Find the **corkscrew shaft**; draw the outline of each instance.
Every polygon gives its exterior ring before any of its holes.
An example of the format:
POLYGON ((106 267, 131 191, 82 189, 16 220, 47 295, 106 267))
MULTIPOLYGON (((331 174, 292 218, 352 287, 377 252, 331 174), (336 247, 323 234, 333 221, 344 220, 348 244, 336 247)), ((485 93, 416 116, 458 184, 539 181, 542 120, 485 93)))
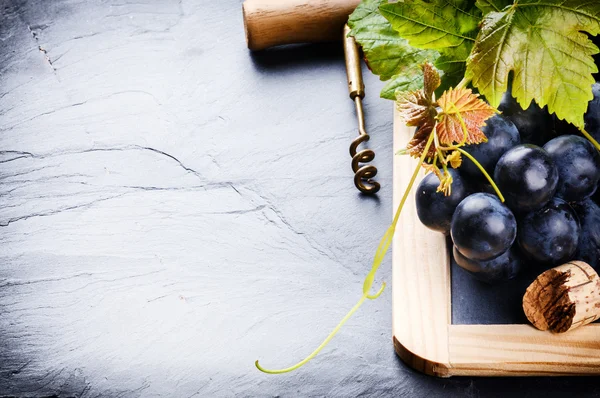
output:
POLYGON ((354 99, 358 124, 358 129, 360 134, 363 135, 367 135, 365 124, 365 119, 364 112, 362 104, 362 97, 358 96, 354 98, 354 99))
POLYGON ((378 192, 381 184, 371 179, 377 174, 377 170, 375 166, 369 164, 365 164, 373 161, 375 157, 375 153, 369 149, 358 150, 359 145, 369 140, 369 136, 366 131, 365 124, 365 119, 362 101, 365 95, 365 87, 363 82, 362 75, 359 50, 354 38, 348 35, 350 29, 346 24, 343 31, 343 38, 345 59, 349 93, 351 99, 355 102, 358 125, 359 136, 353 140, 350 146, 350 154, 352 158, 351 166, 355 174, 354 179, 354 183, 358 190, 366 194, 374 194, 378 192))

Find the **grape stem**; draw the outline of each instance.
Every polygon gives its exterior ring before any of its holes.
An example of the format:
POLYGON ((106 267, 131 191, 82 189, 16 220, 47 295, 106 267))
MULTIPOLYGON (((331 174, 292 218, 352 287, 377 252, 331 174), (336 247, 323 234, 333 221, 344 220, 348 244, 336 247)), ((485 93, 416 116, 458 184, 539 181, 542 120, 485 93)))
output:
POLYGON ((471 78, 463 77, 463 79, 456 85, 455 89, 460 89, 465 88, 470 84, 472 79, 471 78))
POLYGON ((581 129, 582 134, 595 146, 598 151, 600 151, 600 145, 585 129, 581 129))
POLYGON ((490 183, 493 188, 501 201, 501 202, 505 203, 505 199, 503 196, 501 192, 493 180, 482 165, 471 155, 467 152, 461 148, 456 148, 456 150, 460 152, 463 155, 470 159, 479 169, 490 183))
MULTIPOLYGON (((459 111, 457 115, 462 127, 463 131, 463 141, 455 145, 451 145, 447 147, 442 147, 439 145, 437 133, 435 139, 436 149, 451 150, 455 150, 459 152, 463 155, 470 159, 483 174, 490 183, 502 203, 504 203, 505 199, 497 186, 485 169, 474 157, 460 147, 465 145, 468 137, 468 133, 466 125, 459 111)), ((454 104, 451 105, 457 110, 454 104)))
POLYGON ((415 182, 422 164, 426 157, 433 142, 436 133, 434 128, 428 139, 424 150, 405 191, 396 212, 392 223, 385 233, 376 251, 370 272, 367 275, 363 284, 363 293, 360 299, 355 305, 342 319, 339 323, 319 346, 310 354, 304 359, 291 367, 280 369, 267 369, 261 366, 258 360, 254 362, 257 369, 265 373, 272 374, 280 374, 293 371, 301 367, 312 359, 329 343, 342 327, 361 306, 367 299, 375 299, 381 295, 386 285, 384 282, 379 290, 373 295, 369 294, 374 281, 375 275, 383 260, 391 244, 400 215, 410 192, 415 182))

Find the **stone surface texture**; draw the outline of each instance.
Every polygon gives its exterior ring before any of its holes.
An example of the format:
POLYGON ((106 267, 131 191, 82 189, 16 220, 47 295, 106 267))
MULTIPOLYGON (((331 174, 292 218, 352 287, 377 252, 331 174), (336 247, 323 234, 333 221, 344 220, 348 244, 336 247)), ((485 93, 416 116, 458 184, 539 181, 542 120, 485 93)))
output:
MULTIPOLYGON (((376 199, 359 196, 352 183, 348 145, 357 132, 353 104, 348 100, 341 44, 293 47, 253 54, 246 50, 240 0, 171 0, 0 0, 0 396, 39 397, 226 397, 329 396, 334 397, 515 396, 532 397, 560 395, 565 392, 598 397, 600 389, 592 379, 436 379, 413 372, 395 357, 391 340, 391 290, 378 300, 366 303, 325 350, 307 366, 292 374, 276 376, 262 374, 253 367, 257 358, 267 367, 290 366, 314 349, 358 298, 377 243, 391 220, 392 104, 377 97, 382 82, 366 73, 367 95, 365 108, 382 189, 376 199)), ((377 277, 378 281, 392 279, 389 256, 377 277)))

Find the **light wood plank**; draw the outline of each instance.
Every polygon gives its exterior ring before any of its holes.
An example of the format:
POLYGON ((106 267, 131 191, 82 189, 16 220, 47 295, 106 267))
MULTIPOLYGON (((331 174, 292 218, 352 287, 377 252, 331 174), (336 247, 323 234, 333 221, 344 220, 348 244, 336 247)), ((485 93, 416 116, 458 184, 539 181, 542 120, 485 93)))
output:
POLYGON ((451 367, 450 375, 512 375, 516 376, 584 374, 600 374, 600 325, 593 324, 562 334, 554 334, 544 331, 540 331, 529 325, 451 325, 449 331, 449 347, 451 367))
MULTIPOLYGON (((425 228, 419 221, 415 206, 415 184, 402 212, 393 242, 393 332, 396 349, 404 360, 420 370, 430 374, 444 375, 446 365, 449 361, 448 352, 448 325, 451 319, 450 304, 450 273, 449 254, 444 235, 425 228)), ((394 211, 395 211, 407 186, 418 161, 407 156, 394 156, 394 211)), ((404 147, 412 134, 412 130, 403 125, 395 112, 394 135, 394 152, 404 147)), ((425 175, 421 170, 419 180, 425 175)))

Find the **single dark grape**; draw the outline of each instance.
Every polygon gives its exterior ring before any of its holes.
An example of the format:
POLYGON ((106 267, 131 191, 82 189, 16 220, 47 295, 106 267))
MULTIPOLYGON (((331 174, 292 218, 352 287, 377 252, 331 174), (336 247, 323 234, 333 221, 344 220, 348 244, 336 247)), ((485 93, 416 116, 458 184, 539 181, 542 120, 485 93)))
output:
POLYGON ((461 201, 471 193, 465 181, 455 169, 448 170, 453 179, 450 196, 445 196, 443 192, 436 192, 441 180, 434 174, 429 174, 422 180, 417 189, 416 196, 416 207, 418 216, 421 222, 429 228, 447 234, 450 230, 450 226, 453 214, 456 208, 461 201))
POLYGON ((558 184, 558 171, 551 157, 540 147, 529 144, 523 144, 515 147, 506 152, 498 161, 494 174, 494 180, 505 198, 507 206, 517 213, 529 212, 543 207, 555 194, 558 184))
POLYGON ((474 260, 491 260, 509 249, 515 240, 517 229, 517 224, 513 213, 494 195, 483 193, 476 193, 465 198, 457 207, 451 222, 451 236, 454 244, 463 255, 474 260))
MULTIPOLYGON (((514 123, 504 116, 500 115, 495 115, 486 121, 486 125, 481 129, 489 141, 483 143, 465 146, 463 149, 474 157, 489 174, 493 175, 494 169, 498 160, 506 151, 520 143, 520 138, 519 133, 514 123)), ((485 178, 483 174, 475 164, 467 157, 463 157, 463 162, 459 169, 464 175, 470 178, 481 180, 485 178)))
POLYGON ((596 190, 600 177, 600 154, 590 141, 582 137, 571 135, 565 135, 554 139, 548 142, 543 148, 553 159, 559 174, 559 181, 556 195, 568 202, 580 202, 592 196, 596 190))
POLYGON ((600 270, 600 207, 594 202, 589 199, 573 206, 578 216, 581 227, 581 232, 577 249, 574 259, 584 261, 589 264, 597 270, 600 270))
POLYGON ((454 246, 453 249, 453 255, 456 262, 459 266, 468 272, 478 280, 491 284, 507 281, 515 278, 520 271, 524 268, 524 263, 517 247, 513 247, 499 256, 493 259, 485 261, 477 260, 472 260, 466 257, 454 246))
POLYGON ((542 265, 559 265, 572 259, 577 249, 581 230, 579 222, 575 212, 571 206, 563 200, 558 198, 553 198, 548 204, 541 209, 528 213, 519 221, 518 240, 519 245, 525 254, 542 265))
POLYGON ((586 112, 584 116, 585 126, 586 131, 597 141, 600 141, 600 82, 596 82, 592 87, 593 99, 588 103, 588 107, 586 112))
POLYGON ((521 143, 528 143, 541 146, 554 137, 553 120, 551 116, 547 111, 546 108, 542 109, 533 101, 525 111, 511 94, 512 84, 509 84, 508 90, 504 95, 498 107, 502 114, 512 121, 519 131, 521 143))

